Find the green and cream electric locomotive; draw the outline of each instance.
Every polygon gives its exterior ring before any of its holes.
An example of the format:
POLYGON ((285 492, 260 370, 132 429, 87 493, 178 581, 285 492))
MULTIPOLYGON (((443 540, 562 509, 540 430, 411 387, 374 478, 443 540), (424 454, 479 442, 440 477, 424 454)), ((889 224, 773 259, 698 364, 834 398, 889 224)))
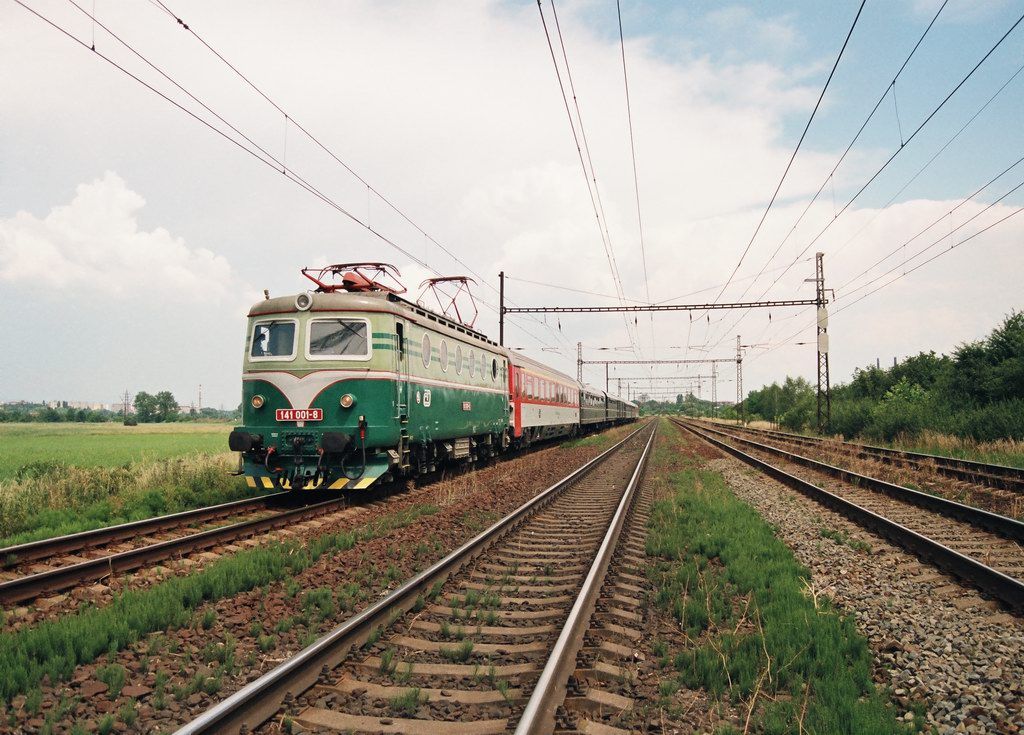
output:
POLYGON ((301 271, 317 286, 313 291, 259 301, 249 312, 243 371, 242 424, 230 433, 229 448, 241 454, 243 471, 251 487, 360 489, 384 479, 433 471, 445 464, 491 457, 509 444, 508 364, 505 350, 470 327, 400 297, 404 290, 391 274, 398 271, 388 264, 336 264, 322 269, 301 271))

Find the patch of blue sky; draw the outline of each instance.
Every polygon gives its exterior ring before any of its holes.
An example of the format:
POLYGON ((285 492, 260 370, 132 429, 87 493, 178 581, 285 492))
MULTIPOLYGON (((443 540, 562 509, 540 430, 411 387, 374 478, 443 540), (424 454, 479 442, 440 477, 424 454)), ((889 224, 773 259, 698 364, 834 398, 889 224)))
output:
MULTIPOLYGON (((622 9, 627 41, 640 39, 666 63, 688 64, 703 58, 716 65, 772 64, 783 71, 791 84, 805 86, 817 96, 860 4, 856 0, 735 3, 707 2, 681 3, 670 0, 624 0, 622 9)), ((899 121, 891 91, 834 179, 837 203, 840 207, 899 146, 906 139, 1024 12, 1024 3, 1007 0, 950 0, 895 86, 899 121)), ((868 1, 805 144, 806 150, 842 152, 941 5, 941 0, 868 1)), ((901 193, 897 201, 919 198, 954 199, 968 193, 1024 153, 1024 76, 1022 72, 921 175, 901 193)), ((887 202, 1024 64, 1024 26, 1023 22, 856 202, 859 207, 879 206, 887 202)), ((619 35, 614 2, 561 4, 562 13, 587 23, 593 32, 614 42, 619 35)), ((810 108, 793 110, 783 118, 778 144, 795 144, 810 108)), ((1024 193, 1006 200, 1019 203, 1024 193)))

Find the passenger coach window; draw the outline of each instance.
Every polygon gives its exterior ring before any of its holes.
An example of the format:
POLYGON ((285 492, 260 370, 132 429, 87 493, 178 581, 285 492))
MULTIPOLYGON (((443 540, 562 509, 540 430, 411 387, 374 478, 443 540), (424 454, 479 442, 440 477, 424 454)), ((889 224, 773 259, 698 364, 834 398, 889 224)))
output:
POLYGON ((292 358, 295 354, 296 328, 296 321, 267 321, 255 323, 250 353, 251 358, 279 359, 292 358))
POLYGON ((314 359, 359 359, 369 357, 370 353, 368 338, 369 326, 365 320, 349 319, 316 319, 309 322, 309 358, 314 359))

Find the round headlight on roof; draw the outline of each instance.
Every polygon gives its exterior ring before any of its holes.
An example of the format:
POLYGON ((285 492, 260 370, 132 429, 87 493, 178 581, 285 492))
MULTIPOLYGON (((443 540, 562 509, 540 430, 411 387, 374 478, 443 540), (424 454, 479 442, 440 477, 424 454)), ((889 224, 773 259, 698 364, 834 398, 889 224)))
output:
POLYGON ((257 409, 261 408, 264 404, 265 400, 263 396, 257 394, 252 397, 251 402, 252 407, 257 409))
POLYGON ((355 403, 355 399, 353 395, 347 393, 342 396, 341 397, 339 402, 341 407, 347 409, 352 407, 355 403))
POLYGON ((312 296, 308 293, 301 293, 295 299, 295 305, 298 310, 303 311, 309 310, 313 302, 312 296))

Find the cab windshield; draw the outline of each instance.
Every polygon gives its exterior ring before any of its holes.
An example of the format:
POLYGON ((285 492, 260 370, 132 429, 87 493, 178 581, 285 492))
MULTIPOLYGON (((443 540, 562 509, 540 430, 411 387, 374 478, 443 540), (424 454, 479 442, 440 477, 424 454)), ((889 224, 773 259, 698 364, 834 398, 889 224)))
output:
POLYGON ((296 324, 292 321, 267 321, 258 323, 254 326, 250 357, 257 358, 286 358, 294 356, 295 352, 296 324))
POLYGON ((366 321, 349 319, 319 319, 309 322, 309 357, 364 357, 369 354, 368 335, 368 325, 366 321))

